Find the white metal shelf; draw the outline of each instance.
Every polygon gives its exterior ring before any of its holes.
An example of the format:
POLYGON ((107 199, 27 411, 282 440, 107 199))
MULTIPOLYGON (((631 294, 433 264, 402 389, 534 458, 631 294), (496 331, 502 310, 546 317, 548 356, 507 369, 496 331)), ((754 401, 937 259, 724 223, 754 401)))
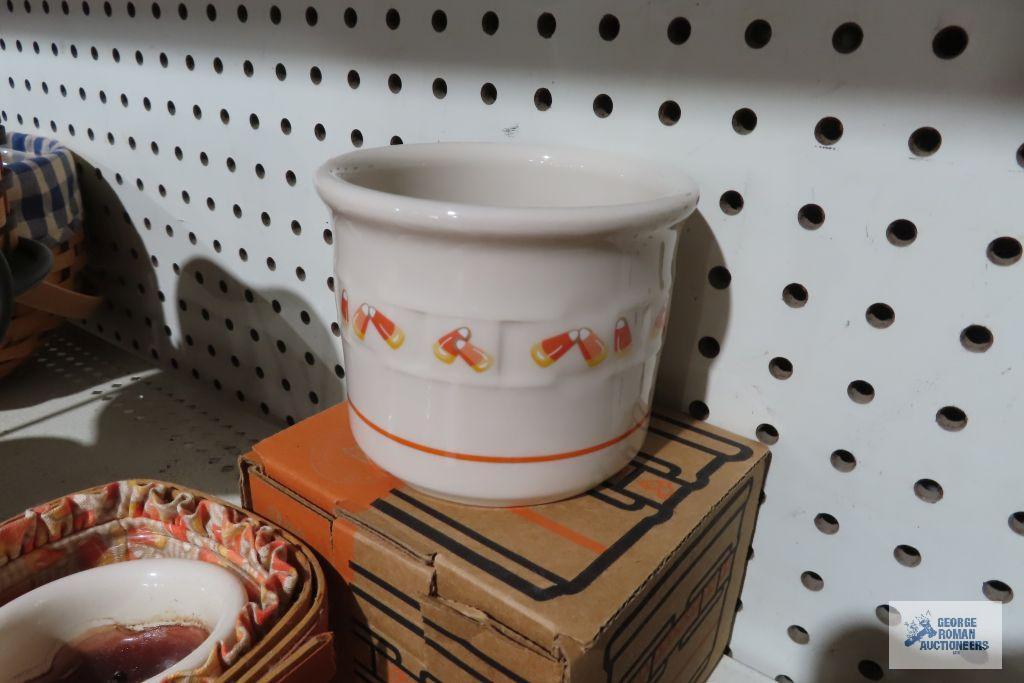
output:
POLYGON ((0 382, 0 479, 3 497, 0 501, 0 519, 16 514, 28 507, 83 488, 123 478, 157 478, 193 487, 237 503, 239 499, 236 460, 252 443, 276 431, 278 426, 255 416, 210 389, 172 373, 166 373, 120 349, 69 325, 48 340, 47 344, 14 373, 0 382))

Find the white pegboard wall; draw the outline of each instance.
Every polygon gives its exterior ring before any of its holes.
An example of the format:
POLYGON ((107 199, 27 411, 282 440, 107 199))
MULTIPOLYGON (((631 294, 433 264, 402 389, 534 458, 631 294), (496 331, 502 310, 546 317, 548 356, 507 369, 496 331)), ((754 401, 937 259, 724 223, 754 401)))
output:
MULTIPOLYGON (((0 117, 8 128, 59 136, 82 157, 100 273, 112 307, 88 328, 280 417, 300 418, 343 396, 326 214, 311 185, 312 170, 327 158, 361 145, 464 139, 563 143, 622 150, 672 161, 690 171, 704 192, 697 214, 684 226, 671 328, 659 388, 662 398, 743 434, 778 441, 731 650, 739 661, 798 682, 870 680, 887 660, 877 606, 894 599, 980 599, 990 579, 1022 591, 1024 509, 1015 439, 1023 345, 1024 264, 1020 264, 1021 144, 1024 140, 1024 44, 1017 39, 1024 7, 1008 0, 983 3, 923 0, 902 2, 587 2, 309 3, 70 3, 12 2, 0 7, 0 58, 8 84, 0 84, 0 117)), ((1019 597, 1004 606, 1008 681, 1024 672, 1024 615, 1019 597)), ((927 680, 907 672, 883 672, 886 680, 927 680)))

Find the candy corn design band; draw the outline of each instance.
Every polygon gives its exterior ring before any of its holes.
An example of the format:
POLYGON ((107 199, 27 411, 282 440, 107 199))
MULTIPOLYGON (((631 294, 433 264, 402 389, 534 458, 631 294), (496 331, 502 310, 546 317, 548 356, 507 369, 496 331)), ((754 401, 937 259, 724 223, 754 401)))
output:
POLYGON ((462 358, 475 372, 484 372, 493 365, 493 358, 486 352, 469 341, 472 333, 468 327, 460 327, 444 335, 434 343, 434 354, 442 363, 450 364, 454 362, 456 358, 462 358))
POLYGON ((348 326, 349 320, 349 302, 347 290, 342 289, 340 300, 340 310, 343 324, 348 326))
POLYGON ((557 361, 563 356, 574 346, 578 346, 583 357, 589 366, 594 367, 601 363, 605 358, 607 354, 606 346, 596 334, 589 328, 583 328, 571 330, 546 339, 534 345, 531 350, 531 357, 540 367, 548 367, 557 361))
POLYGON ((353 317, 353 331, 360 340, 364 340, 366 332, 371 323, 382 339, 393 349, 397 349, 404 343, 405 333, 393 321, 373 306, 363 303, 356 311, 353 317))
POLYGON ((614 331, 613 347, 616 354, 621 355, 625 354, 629 349, 632 343, 632 336, 629 324, 624 317, 620 317, 616 323, 614 331))

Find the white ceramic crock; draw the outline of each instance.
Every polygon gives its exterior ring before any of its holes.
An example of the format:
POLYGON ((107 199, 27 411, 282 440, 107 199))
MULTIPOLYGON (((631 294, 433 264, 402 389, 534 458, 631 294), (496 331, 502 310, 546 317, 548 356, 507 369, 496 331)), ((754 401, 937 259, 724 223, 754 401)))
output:
POLYGON ((247 599, 241 581, 228 570, 206 562, 180 559, 147 559, 115 563, 72 574, 44 585, 21 596, 0 608, 0 678, 17 681, 31 679, 47 672, 54 656, 63 645, 95 627, 118 624, 128 626, 150 626, 178 623, 200 623, 210 630, 210 636, 186 657, 148 681, 158 681, 175 672, 196 668, 204 662, 217 642, 232 632, 239 614, 247 599))
POLYGON ((334 214, 336 279, 353 431, 358 444, 375 463, 428 494, 470 504, 503 506, 532 504, 565 498, 592 487, 626 465, 643 441, 670 296, 678 225, 694 208, 699 194, 691 178, 674 169, 593 151, 483 143, 439 143, 360 150, 331 160, 317 171, 317 189, 334 214))

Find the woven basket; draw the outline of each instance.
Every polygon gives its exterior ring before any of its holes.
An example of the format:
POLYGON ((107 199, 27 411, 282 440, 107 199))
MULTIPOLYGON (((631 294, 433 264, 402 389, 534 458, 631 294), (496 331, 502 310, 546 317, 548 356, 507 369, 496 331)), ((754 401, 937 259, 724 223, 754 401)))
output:
MULTIPOLYGON (((85 319, 100 305, 100 298, 80 293, 80 272, 86 264, 86 254, 83 231, 76 219, 48 231, 43 237, 54 253, 54 264, 45 281, 16 299, 11 324, 5 337, 0 343, 0 379, 8 375, 30 356, 43 341, 45 335, 60 325, 65 318, 85 319)), ((11 180, 10 173, 0 165, 0 250, 9 251, 14 248, 22 234, 30 232, 27 221, 18 220, 6 226, 8 213, 17 213, 14 199, 9 201, 6 195, 11 180)), ((20 146, 29 145, 26 151, 32 151, 33 139, 23 136, 16 139, 20 146)), ((45 154, 52 154, 49 148, 43 148, 45 154)), ((36 238, 40 236, 25 234, 36 238)))

